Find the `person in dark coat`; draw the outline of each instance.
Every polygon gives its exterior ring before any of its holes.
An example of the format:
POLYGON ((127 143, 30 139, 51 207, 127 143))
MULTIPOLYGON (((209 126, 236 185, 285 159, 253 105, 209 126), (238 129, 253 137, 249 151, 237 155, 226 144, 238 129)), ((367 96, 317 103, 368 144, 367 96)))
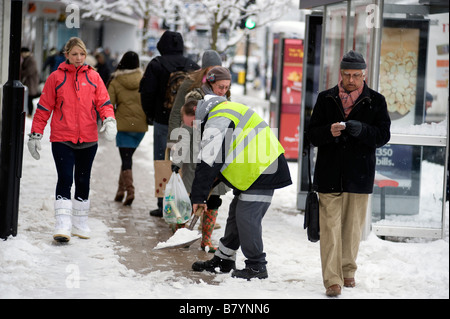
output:
POLYGON ((390 121, 384 96, 369 88, 364 80, 366 64, 361 54, 351 51, 344 55, 340 66, 341 80, 338 85, 320 93, 315 104, 307 133, 312 144, 318 147, 318 151, 314 175, 314 186, 319 194, 320 220, 320 244, 323 280, 327 296, 335 296, 341 293, 341 286, 351 287, 355 285, 354 276, 357 267, 355 262, 357 255, 361 233, 365 220, 368 197, 373 190, 376 163, 375 150, 388 142, 390 138, 390 121))
MULTIPOLYGON (((166 31, 161 37, 157 44, 157 49, 162 55, 151 60, 146 69, 143 77, 140 83, 140 90, 142 107, 147 117, 148 124, 154 124, 154 160, 163 160, 165 156, 165 152, 167 144, 168 124, 171 109, 164 107, 165 96, 167 84, 171 73, 175 71, 182 71, 189 72, 200 68, 195 62, 190 59, 183 56, 184 42, 181 33, 170 31, 166 31)), ((158 208, 150 212, 150 216, 162 217, 162 198, 158 198, 158 208)))
POLYGON ((62 50, 58 52, 54 47, 50 49, 50 54, 47 58, 42 68, 42 72, 44 72, 48 66, 49 68, 49 72, 50 74, 55 71, 56 71, 59 65, 60 64, 65 61, 64 53, 62 50))
POLYGON ((95 56, 97 63, 95 67, 97 71, 100 75, 105 85, 107 85, 109 81, 111 76, 112 70, 107 62, 104 54, 100 52, 95 55, 95 56))

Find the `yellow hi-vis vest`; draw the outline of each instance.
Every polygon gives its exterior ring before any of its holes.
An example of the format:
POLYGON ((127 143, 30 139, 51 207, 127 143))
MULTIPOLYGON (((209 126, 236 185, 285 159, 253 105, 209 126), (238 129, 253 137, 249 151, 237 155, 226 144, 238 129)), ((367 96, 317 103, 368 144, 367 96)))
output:
POLYGON ((243 191, 247 190, 268 167, 275 162, 280 155, 284 153, 284 149, 271 129, 265 121, 255 112, 248 107, 238 103, 226 101, 217 105, 209 112, 208 119, 216 117, 224 117, 229 119, 234 122, 235 127, 229 143, 229 148, 226 153, 225 162, 221 169, 222 175, 236 188, 243 191))

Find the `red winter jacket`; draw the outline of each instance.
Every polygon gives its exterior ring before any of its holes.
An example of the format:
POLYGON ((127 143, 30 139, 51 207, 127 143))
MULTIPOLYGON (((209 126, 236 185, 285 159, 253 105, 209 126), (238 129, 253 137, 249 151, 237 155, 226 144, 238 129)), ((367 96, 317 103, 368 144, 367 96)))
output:
POLYGON ((52 114, 50 142, 60 142, 69 141, 73 143, 93 142, 98 141, 97 118, 96 109, 100 115, 102 121, 108 117, 114 118, 114 111, 106 88, 103 81, 98 73, 91 67, 87 65, 83 65, 76 69, 74 65, 63 62, 59 66, 47 79, 34 116, 31 131, 33 133, 38 133, 42 134, 49 118, 52 114))

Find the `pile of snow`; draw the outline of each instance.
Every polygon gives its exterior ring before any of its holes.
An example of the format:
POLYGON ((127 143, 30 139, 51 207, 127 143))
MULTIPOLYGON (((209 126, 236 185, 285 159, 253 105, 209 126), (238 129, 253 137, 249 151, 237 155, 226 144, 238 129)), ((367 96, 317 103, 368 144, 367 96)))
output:
POLYGON ((392 125, 391 130, 391 134, 402 134, 415 135, 442 136, 446 136, 447 134, 448 121, 446 117, 446 119, 438 123, 424 123, 416 125, 392 125))
POLYGON ((183 244, 191 243, 191 242, 201 238, 202 235, 197 231, 193 230, 189 230, 188 228, 181 228, 176 231, 173 236, 170 237, 167 241, 163 242, 159 242, 155 248, 153 249, 162 249, 164 248, 177 246, 183 244))

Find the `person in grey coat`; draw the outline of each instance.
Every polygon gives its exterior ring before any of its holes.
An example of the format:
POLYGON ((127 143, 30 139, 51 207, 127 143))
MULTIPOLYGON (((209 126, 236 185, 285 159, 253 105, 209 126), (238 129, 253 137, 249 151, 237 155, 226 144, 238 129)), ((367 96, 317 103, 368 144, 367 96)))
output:
MULTIPOLYGON (((180 111, 180 115, 183 119, 183 124, 180 130, 173 130, 173 135, 178 137, 178 131, 182 135, 173 148, 174 153, 181 153, 185 155, 173 157, 173 170, 177 172, 180 167, 182 168, 182 179, 188 193, 192 192, 192 185, 195 175, 195 171, 197 164, 196 156, 198 153, 200 142, 200 134, 194 134, 193 125, 192 121, 195 116, 195 109, 192 108, 188 110, 185 103, 180 111), (180 149, 189 151, 179 152, 180 149)), ((218 66, 210 69, 206 74, 206 82, 199 88, 195 88, 186 95, 186 101, 191 100, 197 101, 202 99, 207 94, 215 96, 229 96, 229 89, 231 82, 231 75, 228 69, 218 66)), ((220 183, 214 187, 208 199, 208 209, 202 213, 202 235, 201 248, 211 253, 215 252, 217 248, 212 244, 211 237, 213 231, 215 227, 218 210, 222 202, 220 196, 227 193, 229 189, 224 183, 220 183)))

